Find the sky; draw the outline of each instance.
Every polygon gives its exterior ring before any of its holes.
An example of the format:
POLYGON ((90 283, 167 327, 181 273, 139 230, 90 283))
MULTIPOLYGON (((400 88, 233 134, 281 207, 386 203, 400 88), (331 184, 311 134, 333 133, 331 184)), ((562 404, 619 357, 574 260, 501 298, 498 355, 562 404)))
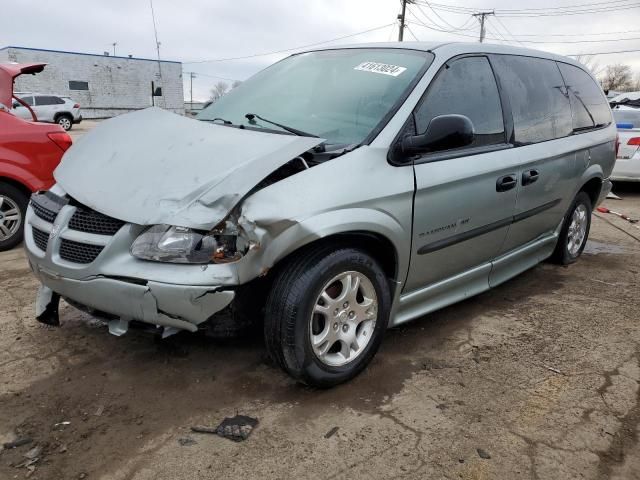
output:
MULTIPOLYGON (((212 85, 220 81, 243 80, 303 46, 347 36, 351 37, 321 44, 327 46, 351 43, 397 40, 400 0, 153 0, 161 59, 183 61, 185 97, 190 97, 188 72, 195 72, 193 99, 207 100, 212 85), (293 48, 290 52, 267 55, 261 54, 293 48), (223 59, 252 55, 259 55, 232 61, 223 59)), ((418 4, 409 6, 404 40, 437 41, 477 41, 480 23, 470 16, 471 10, 496 10, 496 17, 487 17, 487 42, 523 46, 564 54, 637 50, 629 53, 596 56, 590 59, 601 71, 607 64, 626 63, 640 74, 640 1, 630 0, 536 0, 467 0, 463 2, 452 0, 416 0, 418 4)), ((156 58, 153 22, 149 0, 65 0, 61 2, 47 2, 40 0, 3 0, 3 18, 7 19, 0 30, 0 48, 8 45, 95 53, 112 52, 114 41, 117 55, 156 58)))

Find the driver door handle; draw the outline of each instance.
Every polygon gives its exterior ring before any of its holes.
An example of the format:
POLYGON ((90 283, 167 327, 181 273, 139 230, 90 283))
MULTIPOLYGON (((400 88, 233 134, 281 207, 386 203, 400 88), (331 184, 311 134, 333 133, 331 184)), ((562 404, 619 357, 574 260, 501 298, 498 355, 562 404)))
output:
POLYGON ((522 185, 525 186, 533 183, 537 181, 539 177, 539 173, 537 170, 533 169, 522 173, 522 185))
POLYGON ((515 173, 511 174, 508 174, 497 179, 496 184, 496 192, 504 192, 512 189, 516 187, 517 183, 517 177, 515 173))

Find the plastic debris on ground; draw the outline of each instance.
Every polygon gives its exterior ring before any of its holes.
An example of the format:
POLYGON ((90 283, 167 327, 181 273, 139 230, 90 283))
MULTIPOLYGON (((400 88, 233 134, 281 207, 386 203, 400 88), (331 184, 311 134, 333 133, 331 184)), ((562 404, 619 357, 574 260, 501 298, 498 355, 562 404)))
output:
POLYGON ((259 423, 258 419, 257 419, 243 415, 237 415, 234 417, 227 417, 215 428, 204 426, 195 426, 191 427, 191 431, 199 433, 210 433, 218 435, 236 442, 244 441, 249 437, 253 430, 259 423))

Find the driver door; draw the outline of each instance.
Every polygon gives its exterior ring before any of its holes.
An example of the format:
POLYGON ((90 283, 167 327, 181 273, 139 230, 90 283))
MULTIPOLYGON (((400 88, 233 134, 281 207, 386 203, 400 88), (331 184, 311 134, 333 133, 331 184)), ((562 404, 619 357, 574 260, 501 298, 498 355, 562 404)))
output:
POLYGON ((486 290, 492 259, 498 255, 506 238, 515 210, 517 183, 517 162, 511 145, 507 142, 510 119, 503 108, 495 76, 489 61, 484 55, 459 57, 449 61, 437 74, 414 113, 417 134, 425 133, 432 118, 440 115, 459 114, 467 116, 473 122, 475 134, 473 143, 466 147, 429 153, 414 159, 416 189, 414 208, 411 263, 404 293, 416 291, 447 279, 462 286, 458 292, 462 299, 472 290, 486 290))

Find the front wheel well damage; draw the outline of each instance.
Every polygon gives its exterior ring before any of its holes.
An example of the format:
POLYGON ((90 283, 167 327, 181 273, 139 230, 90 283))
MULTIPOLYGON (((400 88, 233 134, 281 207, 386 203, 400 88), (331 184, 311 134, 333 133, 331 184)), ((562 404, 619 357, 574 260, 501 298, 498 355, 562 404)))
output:
MULTIPOLYGON (((360 249, 376 260, 389 279, 396 280, 398 273, 398 253, 392 242, 384 236, 373 232, 356 231, 339 233, 324 237, 302 246, 281 259, 277 263, 267 274, 235 288, 236 295, 232 303, 232 309, 242 318, 238 319, 243 323, 250 322, 256 324, 262 321, 264 314, 264 307, 268 293, 278 272, 287 266, 289 260, 294 256, 303 255, 306 251, 323 247, 336 249, 349 247, 360 249)), ((393 294, 394 281, 389 283, 393 294)))

